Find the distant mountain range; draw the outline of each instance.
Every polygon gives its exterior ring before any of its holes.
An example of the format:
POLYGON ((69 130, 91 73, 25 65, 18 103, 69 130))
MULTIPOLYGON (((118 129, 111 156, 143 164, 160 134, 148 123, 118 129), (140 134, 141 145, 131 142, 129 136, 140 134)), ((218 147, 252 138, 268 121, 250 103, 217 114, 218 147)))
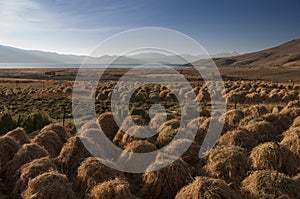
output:
MULTIPOLYGON (((293 40, 278 46, 260 51, 256 52, 243 54, 241 55, 219 58, 215 58, 213 59, 217 66, 222 67, 226 67, 230 66, 237 67, 265 66, 300 66, 300 39, 296 39, 298 40, 293 40)), ((193 62, 193 64, 202 66, 207 64, 209 62, 204 59, 193 62)))
MULTIPOLYGON (((60 54, 52 52, 48 52, 33 50, 25 50, 8 46, 0 45, 0 63, 23 63, 30 64, 28 63, 37 64, 79 64, 83 62, 86 56, 60 54)), ((88 57, 88 64, 107 64, 112 62, 112 60, 114 64, 143 64, 150 63, 173 64, 186 64, 187 60, 182 59, 180 56, 160 54, 158 53, 143 53, 134 55, 126 56, 112 56, 106 55, 99 57, 88 57)), ((207 55, 198 56, 188 55, 182 55, 182 57, 186 58, 190 61, 198 61, 196 60, 207 58, 207 55)), ((239 53, 233 52, 231 53, 220 53, 210 56, 215 57, 221 57, 237 55, 239 53)))
MULTIPOLYGON (((211 56, 218 67, 226 67, 230 66, 237 67, 266 66, 300 66, 300 39, 297 39, 272 48, 256 52, 243 54, 239 55, 237 52, 227 53, 222 53, 211 55, 211 56)), ((106 55, 99 57, 88 57, 88 64, 110 64, 113 60, 113 64, 141 64, 152 63, 190 65, 186 63, 190 62, 196 65, 205 66, 208 64, 207 55, 198 56, 188 55, 181 55, 189 60, 183 60, 180 56, 160 54, 158 53, 141 53, 136 55, 124 56, 112 56, 106 55)), ((7 46, 0 45, 0 63, 24 63, 47 64, 81 64, 86 57, 87 56, 67 55, 50 52, 47 52, 31 50, 25 50, 7 46)))

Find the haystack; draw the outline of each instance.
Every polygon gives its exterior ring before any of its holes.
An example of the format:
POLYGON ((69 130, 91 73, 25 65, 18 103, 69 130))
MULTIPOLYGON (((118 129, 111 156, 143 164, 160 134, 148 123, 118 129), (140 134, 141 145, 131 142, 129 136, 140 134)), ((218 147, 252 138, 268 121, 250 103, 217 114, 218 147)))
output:
POLYGON ((253 147, 257 146, 258 144, 258 142, 256 138, 253 134, 246 131, 237 129, 237 130, 230 131, 221 136, 218 140, 218 145, 239 146, 246 149, 247 151, 251 151, 253 147))
POLYGON ((52 199, 56 198, 63 199, 74 199, 76 198, 74 193, 72 190, 71 185, 68 180, 66 175, 61 174, 55 171, 50 171, 52 172, 47 172, 42 174, 38 176, 33 179, 29 180, 28 186, 26 190, 24 191, 22 195, 24 199, 52 199))
POLYGON ((21 147, 15 155, 13 159, 7 164, 11 166, 9 166, 6 171, 6 177, 9 181, 9 184, 12 185, 16 182, 19 176, 19 170, 23 165, 32 161, 43 157, 48 156, 48 152, 40 146, 34 143, 30 143, 32 144, 26 144, 21 147))
POLYGON ((160 114, 156 114, 151 120, 149 126, 154 129, 157 130, 158 130, 161 125, 163 125, 163 123, 169 120, 171 120, 175 118, 175 116, 171 114, 167 113, 163 114, 165 113, 158 113, 160 114))
POLYGON ((6 136, 1 136, 0 139, 0 175, 5 170, 8 165, 8 162, 13 159, 15 154, 16 154, 20 147, 20 146, 12 137, 6 136))
POLYGON ((243 110, 243 111, 246 117, 247 116, 249 115, 255 117, 259 117, 268 113, 269 113, 269 111, 266 106, 262 105, 255 105, 253 106, 252 106, 243 110))
MULTIPOLYGON (((145 140, 136 140, 129 143, 125 146, 124 150, 128 152, 139 153, 147 153, 152 152, 157 150, 156 146, 153 144, 145 140)), ((141 188, 142 180, 142 174, 140 173, 124 173, 130 183, 131 187, 130 185, 131 192, 135 194, 139 192, 142 187, 141 188)), ((123 152, 120 157, 122 164, 124 164, 125 168, 127 168, 132 165, 128 163, 132 161, 132 155, 127 153, 123 152)), ((136 167, 129 169, 138 169, 141 163, 136 161, 135 160, 135 165, 136 167)))
POLYGON ((285 132, 282 141, 281 140, 280 145, 284 146, 298 156, 299 160, 300 158, 300 128, 299 130, 293 129, 293 130, 285 132))
POLYGON ((206 177, 196 177, 196 179, 190 184, 182 188, 177 194, 175 198, 176 199, 213 199, 217 198, 228 199, 238 199, 242 197, 239 192, 233 189, 225 182, 223 180, 206 177))
POLYGON ((295 108, 300 108, 300 100, 293 100, 295 101, 290 101, 285 107, 284 109, 295 108))
POLYGON ((297 173, 297 170, 300 165, 300 159, 297 158, 292 152, 276 143, 272 142, 266 142, 254 148, 251 152, 250 158, 252 162, 252 165, 253 169, 258 170, 276 170, 279 172, 281 172, 289 175, 293 175, 297 173))
POLYGON ((92 157, 88 157, 90 158, 87 158, 83 161, 78 169, 77 176, 74 184, 74 188, 81 198, 84 194, 85 194, 89 192, 93 187, 100 183, 102 183, 108 180, 111 180, 117 177, 125 179, 124 174, 119 171, 113 169, 105 165, 99 159, 92 157))
POLYGON ((272 141, 276 139, 279 134, 280 136, 280 132, 277 131, 270 123, 265 121, 263 121, 259 122, 251 123, 242 128, 251 133, 253 133, 256 138, 260 143, 272 141))
POLYGON ((91 191, 88 196, 91 199, 136 199, 136 198, 131 192, 129 183, 125 180, 116 178, 116 179, 106 181, 95 186, 91 191))
POLYGON ((241 188, 243 192, 244 192, 248 195, 249 193, 249 198, 259 198, 263 199, 278 198, 284 195, 288 196, 288 198, 299 198, 300 183, 290 178, 283 174, 276 171, 266 170, 260 170, 254 172, 246 178, 243 180, 241 188))
POLYGON ((60 166, 64 173, 68 176, 70 180, 73 180, 77 175, 77 169, 82 161, 86 158, 90 156, 91 156, 83 144, 81 140, 78 136, 74 136, 74 137, 69 138, 68 142, 64 145, 58 157, 57 156, 57 160, 60 166))
POLYGON ((37 144, 42 147, 48 152, 50 157, 53 158, 59 155, 60 152, 64 144, 63 143, 60 138, 54 131, 50 130, 43 130, 45 131, 41 131, 32 141, 32 142, 37 144))
POLYGON ((277 131, 279 135, 280 134, 289 128, 292 123, 292 120, 288 119, 290 118, 282 114, 276 113, 278 114, 270 113, 263 116, 261 117, 266 121, 271 123, 277 131))
POLYGON ((177 154, 177 153, 182 151, 183 147, 190 145, 190 146, 181 156, 183 160, 187 163, 192 166, 196 166, 199 162, 199 155, 200 145, 193 141, 186 139, 177 139, 171 144, 167 145, 165 150, 167 154, 173 155, 177 154))
POLYGON ((291 126, 293 128, 300 128, 300 116, 296 117, 298 118, 295 118, 291 126))
POLYGON ((156 142, 157 147, 161 148, 162 147, 168 144, 174 137, 177 133, 180 126, 180 121, 176 119, 171 119, 173 120, 166 121, 158 130, 159 133, 158 134, 156 142))
POLYGON ((256 170, 276 170, 280 172, 283 166, 284 162, 284 157, 282 157, 282 155, 280 147, 277 143, 271 142, 268 142, 261 144, 254 148, 251 152, 250 156, 252 163, 252 167, 256 170))
POLYGON ((249 171, 250 167, 250 161, 248 156, 246 150, 240 147, 236 146, 218 146, 210 151, 207 156, 207 162, 204 167, 203 171, 212 177, 219 178, 229 182, 238 183, 247 176, 247 172, 249 171))
POLYGON ((137 140, 133 141, 129 143, 125 146, 125 150, 129 152, 140 153, 146 153, 150 152, 155 151, 157 150, 156 146, 148 141, 144 140, 137 140))
POLYGON ((294 120, 296 117, 300 116, 300 108, 285 108, 280 112, 283 116, 284 115, 290 118, 290 120, 294 120))
POLYGON ((13 138, 21 145, 28 143, 30 143, 30 141, 26 134, 25 133, 24 129, 20 127, 19 127, 15 129, 10 131, 7 134, 6 132, 6 136, 12 137, 13 138))
POLYGON ((300 173, 299 173, 292 178, 299 183, 300 183, 300 173))
POLYGON ((117 145, 122 147, 121 141, 123 137, 123 136, 127 130, 133 126, 137 125, 141 125, 143 122, 143 118, 141 116, 135 115, 133 116, 129 116, 126 118, 125 119, 122 124, 115 136, 113 140, 113 142, 117 145))
POLYGON ((103 132, 104 132, 108 139, 110 139, 112 142, 114 138, 119 128, 119 127, 116 123, 114 119, 113 114, 110 112, 105 112, 107 113, 102 113, 98 118, 98 122, 103 132))
POLYGON ((12 195, 14 198, 18 198, 23 191, 25 191, 26 188, 30 179, 32 179, 43 173, 50 171, 53 171, 58 169, 56 165, 54 164, 53 160, 48 157, 44 157, 42 158, 33 160, 33 161, 24 165, 20 168, 20 176, 17 182, 12 195))
POLYGON ((67 141, 70 136, 70 135, 63 126, 62 126, 58 124, 52 123, 54 124, 50 124, 44 127, 41 131, 41 133, 45 131, 53 131, 58 135, 61 140, 62 143, 68 142, 67 141))
POLYGON ((260 117, 255 117, 250 115, 245 117, 240 121, 240 122, 238 126, 241 128, 249 124, 255 123, 258 122, 265 121, 260 117))
POLYGON ((226 124, 233 127, 237 127, 239 123, 244 117, 244 113, 242 111, 236 110, 231 110, 227 112, 221 117, 221 120, 225 122, 225 124, 226 124))
MULTIPOLYGON (((133 136, 130 135, 136 135, 140 134, 142 135, 146 135, 152 132, 150 132, 146 131, 146 129, 140 126, 134 126, 130 128, 129 128, 123 136, 121 142, 121 146, 126 147, 126 145, 135 140, 141 140, 141 138, 133 136)), ((153 136, 146 139, 152 143, 154 143, 156 141, 156 137, 155 135, 153 136)), ((150 131, 152 130, 151 128, 150 131)))
MULTIPOLYGON (((181 188, 189 183, 192 179, 188 164, 184 162, 180 157, 179 159, 167 166, 161 169, 154 171, 147 172, 143 174, 143 179, 142 198, 163 198, 167 199, 174 198, 176 194, 181 188)), ((148 169, 155 168, 163 163, 159 162, 161 161, 157 161, 151 165, 150 165, 148 169)))

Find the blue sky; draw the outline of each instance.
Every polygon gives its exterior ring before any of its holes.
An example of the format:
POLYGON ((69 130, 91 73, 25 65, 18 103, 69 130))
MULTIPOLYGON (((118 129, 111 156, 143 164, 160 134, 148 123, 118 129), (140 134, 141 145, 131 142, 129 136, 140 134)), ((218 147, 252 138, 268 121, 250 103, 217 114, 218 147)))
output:
POLYGON ((100 42, 112 35, 128 29, 149 26, 155 26, 173 29, 181 32, 195 39, 210 53, 237 51, 243 53, 268 48, 293 39, 300 38, 300 0, 253 0, 249 1, 237 0, 144 0, 81 0, 72 0, 68 1, 54 0, 0 0, 0 44, 13 46, 28 49, 35 49, 75 54, 87 54, 100 42))

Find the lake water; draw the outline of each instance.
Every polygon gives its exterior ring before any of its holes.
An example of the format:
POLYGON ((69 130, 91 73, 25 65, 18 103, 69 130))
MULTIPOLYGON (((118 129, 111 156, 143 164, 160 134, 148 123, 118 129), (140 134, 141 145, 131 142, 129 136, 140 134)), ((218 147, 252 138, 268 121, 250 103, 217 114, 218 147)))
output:
MULTIPOLYGON (((26 63, 22 64, 18 63, 0 63, 0 68, 5 68, 9 69, 10 68, 35 68, 33 69, 40 68, 79 68, 82 66, 79 64, 36 64, 26 63)), ((116 65, 109 65, 109 67, 107 65, 101 64, 85 64, 84 67, 87 68, 130 68, 138 67, 141 68, 146 68, 159 67, 159 65, 136 65, 132 64, 116 65)), ((167 66, 173 68, 190 68, 190 66, 186 66, 174 64, 169 64, 165 66, 167 66)))

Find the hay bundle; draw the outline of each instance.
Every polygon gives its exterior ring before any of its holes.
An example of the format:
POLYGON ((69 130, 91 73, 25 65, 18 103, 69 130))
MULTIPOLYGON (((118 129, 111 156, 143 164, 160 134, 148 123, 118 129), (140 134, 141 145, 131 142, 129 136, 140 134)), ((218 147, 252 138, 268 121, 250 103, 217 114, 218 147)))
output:
POLYGON ((250 115, 249 115, 245 117, 240 121, 240 122, 238 126, 241 128, 242 127, 246 126, 246 125, 258 122, 265 121, 260 117, 254 117, 250 115))
POLYGON ((158 137, 157 135, 156 145, 159 149, 160 148, 167 145, 176 135, 179 130, 176 128, 172 128, 172 126, 164 126, 159 132, 158 137))
POLYGON ((174 119, 175 118, 174 115, 170 114, 166 113, 168 114, 158 113, 160 114, 156 114, 151 120, 149 126, 155 130, 159 129, 160 126, 163 125, 164 122, 170 120, 174 119))
POLYGON ((193 141, 186 139, 178 139, 176 140, 167 146, 166 147, 165 152, 171 155, 174 155, 181 151, 184 146, 190 145, 190 146, 181 156, 183 160, 187 163, 192 166, 196 166, 199 162, 199 155, 200 145, 193 141))
POLYGON ((250 168, 250 161, 248 156, 246 150, 240 147, 234 146, 219 146, 209 151, 207 158, 207 162, 204 167, 203 171, 212 177, 224 179, 226 181, 231 182, 238 183, 247 176, 247 173, 250 168))
POLYGON ((241 198, 241 195, 237 191, 233 189, 225 182, 223 180, 206 177, 196 177, 196 179, 190 184, 182 188, 177 194, 175 198, 176 199, 213 199, 217 198, 228 199, 237 199, 241 198))
POLYGON ((207 118, 202 116, 199 117, 194 119, 187 124, 187 129, 193 129, 191 130, 197 129, 203 124, 206 119, 207 121, 207 118))
MULTIPOLYGON (((180 157, 179 159, 167 166, 161 169, 155 171, 147 172, 143 174, 143 179, 142 198, 166 198, 164 199, 174 198, 176 194, 182 187, 186 185, 192 180, 188 164, 184 162, 180 157)), ((163 164, 159 161, 157 161, 148 167, 150 168, 148 169, 155 168, 161 164, 163 164)))
POLYGON ((249 93, 245 96, 245 100, 244 100, 245 102, 250 104, 261 103, 262 101, 262 99, 259 93, 253 92, 254 93, 249 93))
MULTIPOLYGON (((147 153, 152 152, 157 150, 156 146, 153 144, 147 141, 143 140, 136 140, 129 143, 126 145, 124 150, 129 152, 138 153, 147 153)), ((130 188, 132 193, 138 193, 142 187, 141 188, 142 180, 142 174, 138 173, 125 173, 125 175, 129 181, 131 185, 131 187, 130 188)), ((129 162, 133 161, 132 160, 132 155, 127 153, 123 152, 120 157, 121 162, 125 165, 125 167, 129 168, 129 162)), ((138 169, 139 165, 144 163, 136 162, 135 162, 136 167, 129 169, 138 169)))
POLYGON ((93 157, 89 157, 84 160, 81 164, 78 169, 77 176, 74 185, 74 190, 76 190, 80 196, 82 196, 87 193, 96 185, 100 183, 104 182, 108 180, 111 180, 117 177, 121 178, 125 178, 123 174, 119 171, 113 169, 103 164, 101 161, 105 161, 93 157))
POLYGON ((221 136, 218 140, 218 145, 239 146, 246 149, 248 151, 253 150, 251 149, 259 144, 256 138, 253 134, 248 132, 244 130, 241 130, 237 129, 239 130, 230 131, 221 136))
POLYGON ((69 179, 72 180, 77 176, 77 169, 82 161, 86 158, 90 156, 91 156, 83 144, 81 140, 78 136, 74 136, 74 137, 69 138, 68 142, 64 145, 58 157, 57 156, 57 160, 60 165, 60 166, 64 173, 68 175, 69 179))
POLYGON ((300 128, 300 116, 296 117, 298 118, 295 118, 291 126, 293 128, 300 128))
POLYGON ((290 151, 285 148, 281 147, 279 144, 272 142, 268 142, 260 145, 254 148, 251 152, 250 158, 252 161, 252 167, 256 170, 276 170, 283 173, 290 175, 294 175, 297 171, 298 166, 300 166, 300 162, 295 155, 293 155, 290 151))
POLYGON ((279 135, 278 131, 268 122, 264 121, 260 121, 260 122, 251 123, 242 128, 249 132, 254 134, 254 135, 260 143, 272 141, 279 135))
POLYGON ((21 145, 28 143, 30 143, 30 141, 26 134, 25 133, 24 129, 19 127, 15 129, 6 133, 6 136, 12 137, 13 138, 21 145))
POLYGON ((268 113, 269 112, 266 106, 262 105, 256 105, 252 106, 243 110, 243 111, 245 115, 246 116, 250 115, 254 117, 259 117, 263 115, 268 113))
POLYGON ((0 139, 0 175, 5 170, 8 165, 8 162, 14 158, 14 156, 17 152, 20 147, 20 146, 12 137, 6 136, 1 136, 0 139))
POLYGON ((300 108, 300 100, 295 100, 290 102, 285 106, 284 110, 285 109, 294 108, 300 108))
POLYGON ((32 179, 29 181, 27 189, 24 191, 22 195, 24 199, 33 199, 31 198, 40 199, 52 199, 56 198, 63 199, 74 199, 76 198, 74 193, 72 190, 71 185, 68 180, 66 176, 55 171, 50 171, 52 172, 47 172, 36 177, 36 178, 32 179))
POLYGON ((161 148, 162 147, 166 145, 172 140, 179 130, 178 129, 180 126, 180 121, 176 119, 171 119, 173 120, 166 121, 158 130, 159 133, 158 134, 156 142, 157 147, 161 148))
POLYGON ((227 112, 221 117, 221 120, 225 122, 225 124, 226 124, 233 127, 237 127, 239 123, 244 117, 244 113, 242 111, 236 110, 231 110, 227 112))
POLYGON ((296 117, 300 116, 300 108, 285 108, 280 112, 283 116, 284 115, 290 118, 290 120, 294 120, 296 117))
POLYGON ((114 143, 122 147, 121 141, 123 137, 123 136, 127 130, 133 126, 137 125, 141 125, 143 123, 143 119, 142 117, 138 115, 133 115, 135 116, 129 116, 126 118, 125 119, 122 124, 115 136, 113 140, 114 143))
POLYGON ((53 158, 57 156, 60 152, 63 146, 63 143, 60 138, 54 131, 48 130, 44 130, 44 131, 39 133, 32 141, 32 142, 37 144, 42 147, 47 151, 48 151, 50 157, 53 158))
POLYGON ((299 198, 300 183, 297 182, 283 174, 276 171, 266 170, 259 170, 261 171, 256 171, 243 180, 241 189, 247 194, 249 194, 250 199, 251 198, 259 198, 263 199, 278 198, 284 195, 288 196, 288 198, 299 198))
POLYGON ((32 144, 26 144, 21 147, 15 155, 13 159, 7 164, 11 165, 7 168, 6 173, 6 178, 9 179, 11 185, 14 185, 15 181, 16 182, 19 175, 19 170, 23 165, 32 161, 43 157, 48 156, 48 152, 44 149, 38 145, 34 143, 30 143, 32 144))
POLYGON ((125 151, 137 153, 146 153, 150 152, 155 151, 157 150, 156 146, 148 141, 144 140, 136 140, 134 141, 133 141, 129 143, 125 146, 125 151))
POLYGON ((34 178, 43 173, 50 171, 56 170, 58 169, 56 165, 54 164, 53 160, 48 157, 44 157, 39 159, 34 160, 31 162, 24 165, 20 168, 20 176, 17 182, 13 192, 13 197, 16 198, 25 190, 28 184, 29 180, 34 178))
POLYGON ((300 183, 300 173, 299 173, 293 177, 294 180, 300 183))
POLYGON ((292 122, 287 116, 280 114, 269 113, 261 117, 266 121, 271 123, 278 132, 278 134, 280 134, 286 130, 287 129, 288 129, 292 122))
POLYGON ((59 125, 60 124, 50 124, 46 126, 41 130, 41 133, 45 131, 52 131, 56 133, 59 137, 60 138, 62 143, 68 142, 67 141, 70 136, 69 133, 67 133, 65 128, 64 127, 59 125))
MULTIPOLYGON (((140 126, 134 126, 130 128, 129 128, 125 134, 123 136, 121 142, 121 146, 125 146, 124 147, 131 142, 135 140, 141 140, 141 138, 132 136, 130 135, 136 135, 140 134, 143 135, 147 135, 149 132, 146 131, 146 129, 140 126)), ((152 136, 152 137, 146 139, 149 141, 153 143, 156 141, 156 136, 152 136)), ((150 130, 152 130, 151 128, 150 130)))
POLYGON ((209 102, 210 100, 210 95, 206 90, 203 90, 199 91, 199 92, 197 96, 196 95, 196 100, 200 102, 209 102))
POLYGON ((280 143, 280 145, 284 146, 285 147, 291 151, 298 156, 299 159, 300 157, 300 129, 299 131, 295 130, 291 131, 288 131, 284 133, 284 137, 280 143))
POLYGON ((105 112, 107 113, 102 113, 98 118, 98 122, 103 132, 104 132, 108 139, 110 139, 112 142, 119 128, 115 121, 112 113, 110 112, 105 112))
POLYGON ((110 180, 97 185, 92 189, 88 196, 91 199, 133 199, 137 198, 131 193, 129 183, 125 180, 120 179, 116 178, 117 179, 110 180))

